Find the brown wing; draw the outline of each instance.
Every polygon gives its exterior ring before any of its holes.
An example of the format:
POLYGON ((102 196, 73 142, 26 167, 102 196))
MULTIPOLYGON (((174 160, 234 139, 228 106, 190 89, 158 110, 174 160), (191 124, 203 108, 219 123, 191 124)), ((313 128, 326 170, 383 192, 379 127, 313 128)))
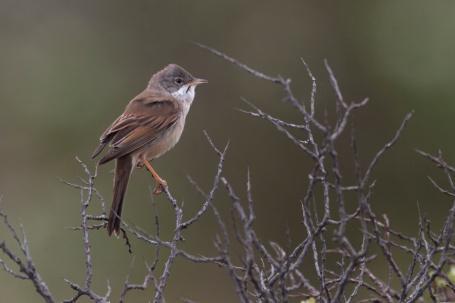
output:
POLYGON ((96 157, 109 142, 110 148, 104 157, 100 160, 100 164, 104 163, 131 153, 143 147, 153 141, 161 135, 170 127, 174 125, 178 118, 179 112, 177 102, 166 96, 147 94, 143 93, 131 101, 123 113, 103 134, 100 139, 100 145, 94 153, 92 157, 96 157))

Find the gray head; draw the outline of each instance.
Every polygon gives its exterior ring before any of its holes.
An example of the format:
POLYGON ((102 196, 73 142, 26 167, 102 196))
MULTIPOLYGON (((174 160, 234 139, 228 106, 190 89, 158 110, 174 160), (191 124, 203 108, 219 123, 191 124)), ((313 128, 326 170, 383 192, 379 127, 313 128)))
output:
POLYGON ((169 93, 173 95, 179 92, 183 93, 188 92, 192 90, 194 95, 194 88, 198 85, 203 83, 207 83, 207 81, 203 79, 196 78, 183 68, 176 64, 170 64, 152 76, 152 78, 150 79, 148 87, 153 88, 163 89, 169 93))

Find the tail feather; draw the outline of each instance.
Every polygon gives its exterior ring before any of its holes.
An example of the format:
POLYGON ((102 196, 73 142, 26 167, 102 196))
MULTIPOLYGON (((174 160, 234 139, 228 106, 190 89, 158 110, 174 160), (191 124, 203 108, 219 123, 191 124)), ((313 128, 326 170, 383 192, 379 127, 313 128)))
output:
POLYGON ((114 187, 113 200, 109 216, 107 228, 109 236, 113 233, 118 234, 120 230, 121 218, 122 206, 128 183, 128 182, 133 166, 132 160, 130 156, 125 156, 117 159, 115 172, 114 183, 114 187))

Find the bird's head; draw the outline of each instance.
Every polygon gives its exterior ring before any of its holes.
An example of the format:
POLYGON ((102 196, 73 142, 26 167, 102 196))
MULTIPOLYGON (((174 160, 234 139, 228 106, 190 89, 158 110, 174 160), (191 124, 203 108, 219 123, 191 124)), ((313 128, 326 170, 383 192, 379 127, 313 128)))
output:
POLYGON ((149 83, 149 88, 162 89, 164 90, 180 101, 192 101, 194 98, 196 85, 197 86, 200 84, 207 83, 207 80, 194 77, 187 71, 183 68, 176 64, 169 64, 163 69, 153 75, 149 83))

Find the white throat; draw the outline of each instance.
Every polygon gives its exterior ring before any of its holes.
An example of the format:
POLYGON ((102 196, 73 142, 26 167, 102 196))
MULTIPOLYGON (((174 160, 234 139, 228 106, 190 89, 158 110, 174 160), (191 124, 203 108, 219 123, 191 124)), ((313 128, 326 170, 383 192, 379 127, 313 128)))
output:
POLYGON ((188 86, 190 85, 184 85, 177 91, 173 93, 172 92, 172 96, 182 102, 191 104, 194 99, 195 95, 195 87, 194 85, 188 86))
POLYGON ((195 96, 195 86, 184 85, 177 91, 173 93, 172 92, 172 96, 178 100, 181 103, 183 112, 182 119, 183 117, 183 124, 185 120, 190 108, 195 96))

